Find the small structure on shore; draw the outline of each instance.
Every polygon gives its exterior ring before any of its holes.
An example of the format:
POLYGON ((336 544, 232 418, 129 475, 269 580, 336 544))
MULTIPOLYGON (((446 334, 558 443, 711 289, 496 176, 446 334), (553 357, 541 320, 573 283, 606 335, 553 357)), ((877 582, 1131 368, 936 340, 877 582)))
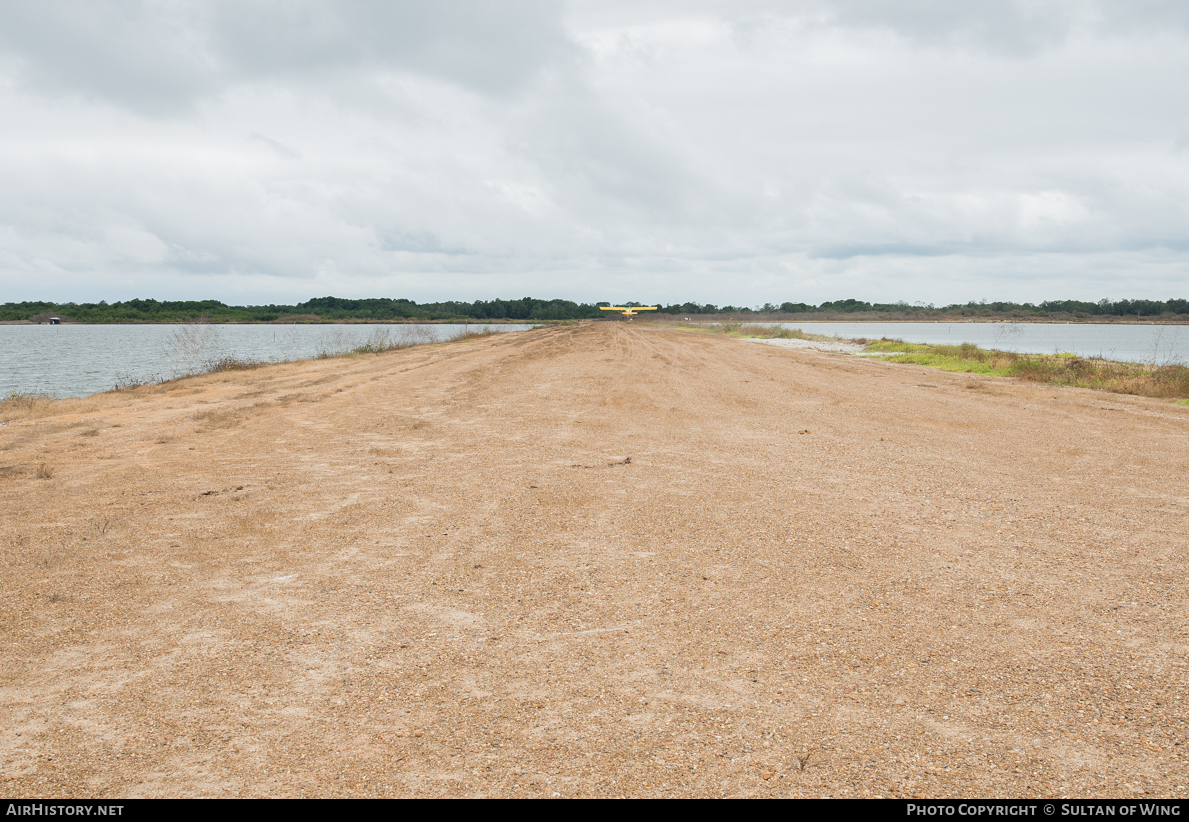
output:
POLYGON ((53 316, 48 319, 49 324, 53 325, 57 325, 61 324, 61 317, 53 316))

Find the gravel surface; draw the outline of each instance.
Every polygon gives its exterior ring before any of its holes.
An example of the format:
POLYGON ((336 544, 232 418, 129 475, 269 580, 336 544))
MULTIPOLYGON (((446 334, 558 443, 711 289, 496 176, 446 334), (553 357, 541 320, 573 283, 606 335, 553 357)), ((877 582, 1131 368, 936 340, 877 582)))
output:
POLYGON ((0 794, 12 796, 1103 796, 1186 795, 1189 408, 1155 400, 985 378, 606 321, 525 332, 377 355, 272 366, 98 396, 52 415, 0 426, 0 627, 0 794))

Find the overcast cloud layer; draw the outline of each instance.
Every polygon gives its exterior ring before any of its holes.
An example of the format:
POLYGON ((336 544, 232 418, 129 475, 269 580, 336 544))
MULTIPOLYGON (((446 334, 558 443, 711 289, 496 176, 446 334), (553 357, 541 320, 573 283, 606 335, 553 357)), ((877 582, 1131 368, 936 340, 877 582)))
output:
POLYGON ((524 296, 749 304, 845 298, 946 302, 981 299, 1185 297, 1189 292, 1189 5, 1181 0, 1033 2, 928 0, 717 3, 355 2, 35 1, 0 4, 0 301, 216 298, 235 303, 293 302, 320 295, 409 297, 420 301, 524 296))

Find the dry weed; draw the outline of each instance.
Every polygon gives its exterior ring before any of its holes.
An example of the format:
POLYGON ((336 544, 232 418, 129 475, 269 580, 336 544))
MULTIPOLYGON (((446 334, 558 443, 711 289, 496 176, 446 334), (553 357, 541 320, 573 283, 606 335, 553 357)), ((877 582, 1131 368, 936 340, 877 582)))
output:
POLYGON ((5 421, 38 416, 54 405, 56 400, 45 393, 16 391, 8 394, 6 398, 0 401, 0 421, 5 421))
POLYGON ((1189 397, 1189 366, 1172 363, 1167 364, 1118 362, 1097 358, 1084 358, 1067 354, 1045 355, 982 349, 973 344, 947 345, 913 344, 885 338, 870 344, 866 350, 891 354, 887 361, 923 365, 944 370, 998 376, 1009 376, 1045 384, 1093 388, 1113 392, 1160 398, 1180 399, 1189 397))
POLYGON ((470 339, 482 338, 499 335, 501 332, 495 330, 489 327, 483 327, 476 330, 471 330, 467 328, 456 336, 451 339, 451 342, 470 339))
POLYGON ((1189 398, 1189 367, 1177 364, 1156 366, 1077 357, 1023 357, 1013 366, 1012 375, 1023 379, 1054 384, 1090 387, 1120 393, 1162 398, 1189 398))

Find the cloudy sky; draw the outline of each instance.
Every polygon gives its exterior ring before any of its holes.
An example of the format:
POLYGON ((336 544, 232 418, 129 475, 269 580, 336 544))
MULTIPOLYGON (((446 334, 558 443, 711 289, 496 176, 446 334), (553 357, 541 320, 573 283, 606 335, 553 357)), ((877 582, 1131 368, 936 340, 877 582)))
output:
POLYGON ((758 304, 847 298, 913 302, 1189 296, 1189 4, 1182 0, 790 0, 782 2, 617 2, 290 0, 10 0, 0 5, 0 300, 217 299, 233 303, 290 302, 323 295, 408 297, 419 301, 520 297, 758 304))

